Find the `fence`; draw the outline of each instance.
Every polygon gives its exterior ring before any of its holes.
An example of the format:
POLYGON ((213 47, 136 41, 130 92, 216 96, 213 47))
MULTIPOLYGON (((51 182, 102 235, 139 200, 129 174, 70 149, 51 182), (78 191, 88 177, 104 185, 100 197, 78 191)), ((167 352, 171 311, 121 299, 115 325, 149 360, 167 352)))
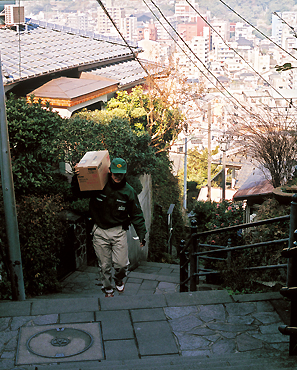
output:
POLYGON ((237 251, 254 248, 265 247, 281 243, 288 242, 288 247, 282 251, 282 256, 288 258, 287 263, 283 264, 262 266, 250 267, 245 268, 245 270, 260 270, 280 268, 287 268, 287 286, 281 289, 280 293, 285 297, 291 300, 291 317, 290 326, 283 326, 279 327, 280 332, 286 335, 290 335, 290 342, 289 355, 297 355, 297 259, 297 195, 294 195, 291 204, 290 215, 283 216, 261 221, 218 229, 197 233, 197 225, 195 220, 191 221, 191 236, 187 243, 182 239, 180 249, 180 292, 192 291, 196 291, 200 276, 219 274, 215 270, 200 268, 199 263, 199 259, 204 259, 221 261, 223 260, 230 265, 233 251, 237 251), (231 247, 231 239, 228 240, 227 246, 222 246, 200 243, 200 239, 209 235, 241 230, 273 223, 290 220, 290 229, 288 238, 231 247), (226 253, 226 258, 216 257, 217 252, 226 253), (204 248, 212 248, 209 250, 201 250, 204 248))

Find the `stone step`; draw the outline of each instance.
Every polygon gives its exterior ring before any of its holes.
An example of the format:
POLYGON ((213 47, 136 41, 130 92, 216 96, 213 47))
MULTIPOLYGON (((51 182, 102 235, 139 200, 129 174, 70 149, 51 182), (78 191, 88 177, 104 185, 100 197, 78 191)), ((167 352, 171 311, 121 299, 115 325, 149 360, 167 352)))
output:
MULTIPOLYGON (((208 357, 195 356, 191 357, 171 356, 161 356, 142 358, 137 360, 111 361, 103 361, 99 362, 91 361, 66 363, 46 365, 41 365, 37 366, 38 370, 113 370, 189 370, 193 369, 206 370, 217 370, 221 369, 232 370, 266 370, 295 369, 297 365, 297 360, 293 357, 290 358, 285 355, 276 355, 272 353, 265 353, 265 352, 256 356, 248 353, 242 354, 237 353, 225 355, 208 357)), ((26 367, 27 370, 36 370, 36 364, 34 367, 26 367)))

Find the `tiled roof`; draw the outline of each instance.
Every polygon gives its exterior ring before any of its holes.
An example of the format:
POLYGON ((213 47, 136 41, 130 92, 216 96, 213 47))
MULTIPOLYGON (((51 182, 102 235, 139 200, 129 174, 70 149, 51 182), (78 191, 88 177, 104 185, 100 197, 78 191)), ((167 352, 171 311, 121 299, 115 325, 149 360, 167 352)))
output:
POLYGON ((117 64, 113 64, 106 66, 88 70, 87 71, 104 77, 111 78, 115 79, 120 81, 120 85, 128 85, 136 80, 140 80, 146 78, 146 74, 140 65, 136 60, 132 60, 117 64))
POLYGON ((7 28, 0 28, 0 46, 3 77, 4 85, 12 84, 21 80, 36 77, 42 75, 78 67, 82 70, 87 70, 89 66, 97 74, 105 73, 109 76, 113 73, 111 77, 120 81, 120 85, 124 85, 128 83, 145 77, 145 73, 137 61, 133 60, 128 61, 131 57, 131 51, 127 46, 119 45, 90 37, 83 36, 58 30, 37 27, 31 27, 26 31, 19 34, 14 30, 7 28), (93 68, 97 64, 104 65, 100 68, 93 68), (106 65, 113 62, 117 62, 107 67, 106 65), (124 60, 120 64, 119 60, 124 60))

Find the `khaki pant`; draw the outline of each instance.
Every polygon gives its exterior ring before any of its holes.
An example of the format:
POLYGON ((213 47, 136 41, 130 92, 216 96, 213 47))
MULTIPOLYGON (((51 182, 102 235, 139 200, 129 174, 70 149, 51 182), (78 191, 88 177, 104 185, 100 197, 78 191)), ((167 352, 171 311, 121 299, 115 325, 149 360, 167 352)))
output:
POLYGON ((101 268, 102 282, 104 288, 111 288, 112 284, 112 267, 114 267, 114 276, 115 284, 118 285, 126 275, 127 268, 129 263, 128 255, 127 232, 120 226, 115 227, 108 229, 102 229, 95 225, 94 224, 93 235, 93 246, 101 268))

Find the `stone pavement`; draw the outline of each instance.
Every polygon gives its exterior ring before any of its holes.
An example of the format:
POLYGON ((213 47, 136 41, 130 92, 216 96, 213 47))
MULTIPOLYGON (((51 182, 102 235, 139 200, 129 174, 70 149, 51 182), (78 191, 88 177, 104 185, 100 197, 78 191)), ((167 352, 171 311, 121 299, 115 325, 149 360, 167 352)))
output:
MULTIPOLYGON (((230 366, 230 355, 245 356, 250 358, 267 354, 267 358, 287 355, 289 338, 280 334, 277 327, 284 322, 283 312, 279 310, 283 297, 278 293, 270 293, 230 296, 225 290, 214 290, 182 293, 178 293, 178 266, 153 263, 145 263, 129 274, 126 280, 125 292, 112 298, 105 298, 98 284, 96 267, 89 267, 83 271, 77 271, 64 280, 61 294, 31 298, 22 302, 0 301, 0 369, 45 370, 69 369, 76 370, 98 369, 102 368, 115 369, 142 369, 164 368, 157 361, 170 361, 168 368, 196 368, 203 359, 208 369, 209 364, 229 356, 225 366, 230 366), (192 359, 200 359, 190 366, 182 367, 178 361, 192 359)), ((297 367, 293 359, 279 367, 266 367, 273 368, 297 367)))

